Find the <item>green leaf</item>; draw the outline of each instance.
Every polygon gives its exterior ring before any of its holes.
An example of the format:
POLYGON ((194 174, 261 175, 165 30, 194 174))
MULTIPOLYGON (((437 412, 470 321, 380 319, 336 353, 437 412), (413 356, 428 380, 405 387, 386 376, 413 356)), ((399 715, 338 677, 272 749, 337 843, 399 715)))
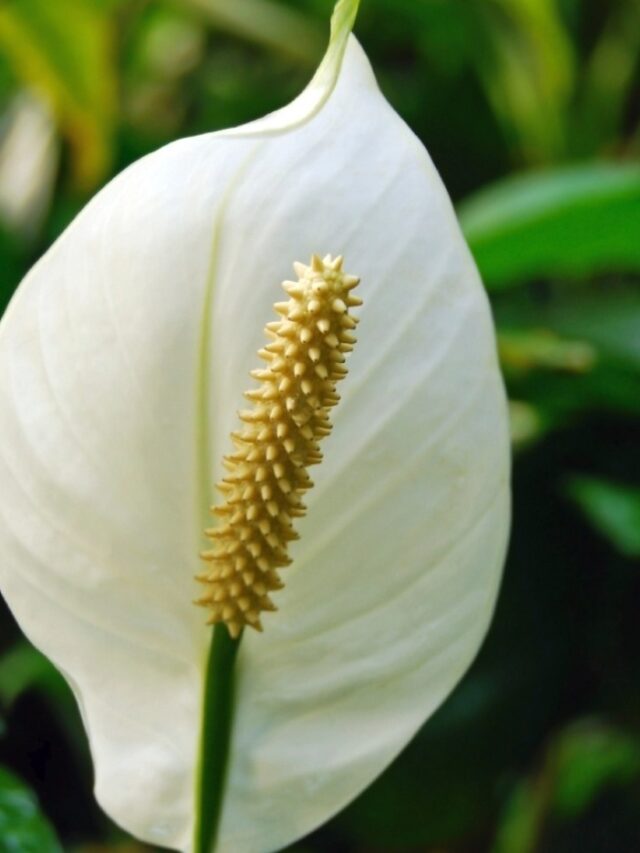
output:
MULTIPOLYGON (((380 15, 382 38, 407 42, 407 34, 413 34, 412 40, 427 59, 429 66, 428 77, 434 79, 434 63, 439 71, 449 77, 471 71, 491 106, 502 133, 519 162, 535 163, 546 162, 565 149, 567 105, 572 93, 575 75, 575 60, 570 36, 561 19, 556 0, 471 0, 467 2, 417 2, 413 0, 378 0, 366 4, 366 10, 380 15)), ((434 93, 425 92, 424 83, 415 95, 416 99, 428 97, 432 113, 434 93)), ((402 74, 401 80, 406 93, 412 89, 412 75, 402 74)), ((455 121, 455 109, 446 115, 449 128, 455 121)), ((474 80, 472 91, 477 99, 477 86, 474 80)), ((478 137, 473 137, 477 156, 478 137)))
POLYGON ((39 92, 54 108, 61 130, 71 145, 73 170, 77 184, 84 189, 92 188, 108 173, 112 158, 112 141, 115 119, 116 91, 115 53, 112 42, 112 22, 107 5, 96 0, 56 0, 55 4, 47 0, 21 0, 20 3, 3 4, 0 8, 0 44, 19 79, 39 92))
POLYGON ((640 557, 640 488, 633 488, 592 477, 575 477, 570 483, 569 492, 597 530, 607 537, 622 554, 631 558, 640 557))
MULTIPOLYGON (((587 341, 595 347, 600 358, 636 370, 640 370, 640 295, 637 289, 627 289, 610 286, 604 290, 574 293, 567 293, 545 309, 546 320, 555 333, 587 341)), ((541 314, 538 319, 543 322, 541 314)))
POLYGON ((536 841, 544 814, 544 804, 534 783, 527 779, 519 783, 512 792, 506 809, 499 827, 492 853, 534 853, 536 841))
POLYGON ((35 795, 19 780, 5 768, 0 767, 0 843, 3 853, 62 853, 62 849, 49 822, 41 812, 35 795))
POLYGON ((63 680, 56 669, 45 657, 25 640, 19 642, 0 658, 0 701, 4 707, 10 707, 17 698, 26 690, 36 686, 44 686, 47 691, 56 692, 61 685, 66 694, 63 680))
POLYGON ((580 413, 588 411, 616 411, 635 416, 640 415, 640 398, 637 393, 640 364, 640 336, 636 333, 640 323, 640 293, 633 286, 608 282, 580 288, 568 287, 560 283, 547 287, 543 298, 528 289, 513 290, 496 301, 495 306, 503 368, 507 376, 512 395, 535 405, 549 422, 565 423, 580 413), (537 339, 544 340, 545 336, 578 345, 577 355, 593 353, 592 366, 588 371, 570 373, 559 364, 551 370, 544 370, 530 344, 537 339))
POLYGON ((559 277, 577 278, 610 271, 640 271, 640 174, 640 164, 594 163, 587 165, 516 176, 482 191, 464 203, 459 210, 461 224, 488 289, 505 288, 538 278, 559 277))
POLYGON ((634 781, 640 774, 640 745, 636 739, 626 733, 596 722, 588 721, 573 724, 558 734, 549 745, 540 771, 516 784, 501 820, 492 853, 535 853, 539 848, 539 841, 547 824, 552 821, 566 822, 581 816, 601 794, 615 786, 623 787, 634 781))
POLYGON ((576 106, 576 118, 572 151, 580 153, 596 151, 606 145, 614 144, 623 129, 626 106, 632 96, 637 67, 638 47, 640 40, 640 5, 634 0, 624 0, 620 3, 613 4, 606 24, 586 63, 576 106))
POLYGON ((237 36, 253 41, 309 66, 315 65, 322 52, 323 39, 320 30, 310 23, 304 14, 275 0, 201 0, 180 0, 184 6, 194 10, 217 26, 237 36))
POLYGON ((573 86, 575 64, 570 38, 562 22, 556 0, 492 0, 475 6, 488 31, 489 54, 478 52, 477 63, 478 72, 499 121, 525 161, 531 163, 549 162, 565 148, 567 106, 573 86))
POLYGON ((556 768, 555 788, 553 805, 555 815, 564 819, 572 818, 582 813, 605 788, 630 784, 640 773, 640 744, 637 739, 621 731, 595 724, 583 724, 569 728, 557 741, 553 758, 556 768))

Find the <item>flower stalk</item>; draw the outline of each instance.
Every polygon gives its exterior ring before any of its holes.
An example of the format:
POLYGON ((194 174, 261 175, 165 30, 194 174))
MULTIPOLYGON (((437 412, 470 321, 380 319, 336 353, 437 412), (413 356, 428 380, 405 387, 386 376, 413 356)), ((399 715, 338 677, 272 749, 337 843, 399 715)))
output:
POLYGON ((224 794, 232 731, 234 699, 235 663, 241 637, 232 638, 224 626, 220 624, 215 626, 212 636, 207 663, 204 688, 203 723, 199 753, 196 798, 196 821, 193 853, 212 853, 215 847, 224 794))

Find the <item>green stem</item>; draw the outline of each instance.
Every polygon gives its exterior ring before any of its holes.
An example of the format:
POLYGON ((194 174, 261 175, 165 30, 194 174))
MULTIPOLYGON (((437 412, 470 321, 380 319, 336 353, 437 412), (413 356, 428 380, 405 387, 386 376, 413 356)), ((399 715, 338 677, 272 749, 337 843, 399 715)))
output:
POLYGON ((196 794, 196 823, 193 853, 210 853, 214 850, 224 796, 227 766, 232 728, 234 704, 234 665, 242 634, 236 639, 231 638, 225 625, 218 622, 214 628, 208 658, 205 678, 203 712, 196 794))

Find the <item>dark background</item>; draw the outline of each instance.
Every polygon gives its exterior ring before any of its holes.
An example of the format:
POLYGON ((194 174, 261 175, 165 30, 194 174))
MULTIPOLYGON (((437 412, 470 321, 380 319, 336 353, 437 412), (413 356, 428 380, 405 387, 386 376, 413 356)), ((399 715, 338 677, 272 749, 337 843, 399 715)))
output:
MULTIPOLYGON (((635 0, 363 0, 356 29, 390 102, 426 144, 460 212, 462 223, 492 299, 511 407, 515 459, 513 534, 495 621, 481 653, 463 682, 385 774, 346 810, 291 851, 477 853, 628 853, 640 850, 640 273, 640 4, 635 0)), ((25 272, 99 186, 135 158, 177 137, 239 124, 286 103, 304 86, 322 53, 332 3, 325 0, 22 0, 0 3, 0 297, 3 307, 25 272)), ((104 818, 92 799, 90 762, 77 712, 61 677, 25 641, 5 608, 0 625, 0 851, 142 851, 104 818)))

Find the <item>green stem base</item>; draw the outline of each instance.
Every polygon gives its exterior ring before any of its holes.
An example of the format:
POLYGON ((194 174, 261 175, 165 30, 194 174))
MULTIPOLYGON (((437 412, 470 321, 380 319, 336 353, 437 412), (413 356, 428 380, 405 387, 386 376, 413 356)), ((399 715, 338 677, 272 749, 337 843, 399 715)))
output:
POLYGON ((236 639, 231 638, 225 624, 216 624, 213 633, 206 667, 202 724, 196 794, 196 822, 193 853, 210 853, 214 850, 223 801, 233 719, 235 662, 242 634, 236 639))

